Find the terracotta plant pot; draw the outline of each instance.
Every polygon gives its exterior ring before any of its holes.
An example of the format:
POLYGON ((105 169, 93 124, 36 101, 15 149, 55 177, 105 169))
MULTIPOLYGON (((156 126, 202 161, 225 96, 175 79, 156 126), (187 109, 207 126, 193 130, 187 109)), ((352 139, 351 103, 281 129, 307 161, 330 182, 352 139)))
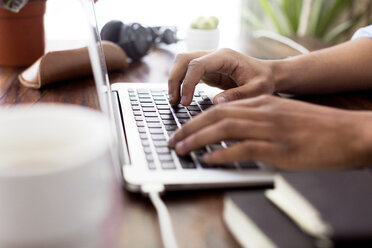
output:
POLYGON ((26 66, 30 65, 43 55, 45 50, 44 16, 46 8, 46 1, 31 1, 18 13, 14 13, 10 11, 0 8, 0 65, 5 66, 26 66))

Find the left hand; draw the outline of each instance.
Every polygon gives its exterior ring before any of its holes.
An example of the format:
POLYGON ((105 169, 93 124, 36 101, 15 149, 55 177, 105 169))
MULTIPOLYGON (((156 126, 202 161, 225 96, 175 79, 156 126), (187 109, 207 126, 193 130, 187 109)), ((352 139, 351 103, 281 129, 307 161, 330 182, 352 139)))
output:
POLYGON ((185 155, 195 149, 224 140, 240 140, 241 142, 228 148, 215 151, 204 155, 203 159, 206 163, 215 164, 251 160, 259 161, 276 166, 283 169, 320 168, 352 167, 372 164, 372 114, 368 112, 356 111, 349 111, 314 105, 298 101, 265 95, 254 98, 217 105, 191 120, 180 129, 176 131, 169 141, 169 145, 175 148, 178 155, 185 155))

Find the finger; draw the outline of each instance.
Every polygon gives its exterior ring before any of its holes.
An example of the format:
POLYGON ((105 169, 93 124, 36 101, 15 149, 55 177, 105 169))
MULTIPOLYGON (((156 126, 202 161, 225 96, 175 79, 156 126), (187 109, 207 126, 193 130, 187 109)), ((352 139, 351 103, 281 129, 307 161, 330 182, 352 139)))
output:
POLYGON ((226 163, 248 161, 248 160, 259 161, 265 163, 270 163, 274 161, 280 151, 278 145, 269 141, 255 140, 247 140, 227 148, 223 149, 216 150, 212 152, 205 154, 203 157, 204 162, 211 164, 221 164, 226 163))
POLYGON ((170 137, 169 142, 169 147, 174 147, 176 143, 184 139, 190 135, 205 127, 213 124, 223 119, 231 118, 238 119, 243 119, 248 118, 255 121, 261 121, 266 120, 266 115, 263 113, 254 109, 243 109, 239 106, 233 106, 229 105, 214 107, 199 115, 195 117, 189 121, 179 129, 170 137))
POLYGON ((248 98, 255 97, 264 94, 270 94, 271 92, 269 88, 261 83, 262 82, 253 82, 255 81, 244 84, 243 86, 236 87, 229 89, 226 90, 215 96, 214 101, 215 104, 228 102, 231 101, 248 98))
POLYGON ((217 71, 222 72, 228 74, 232 72, 238 66, 239 62, 237 57, 233 51, 228 49, 221 49, 207 55, 191 60, 188 66, 187 71, 182 84, 182 88, 181 93, 182 97, 181 100, 181 104, 185 105, 189 105, 191 103, 195 87, 203 76, 208 73, 217 71))
MULTIPOLYGON (((256 109, 263 106, 272 104, 278 101, 288 101, 288 100, 280 98, 276 96, 270 95, 268 95, 264 94, 266 95, 261 95, 254 97, 250 98, 246 98, 229 102, 228 101, 228 106, 232 107, 236 107, 243 108, 246 110, 249 110, 256 109)), ((214 100, 215 102, 217 97, 217 95, 214 100)), ((262 111, 261 115, 264 114, 262 111)), ((227 105, 226 103, 225 106, 227 105)))
POLYGON ((170 98, 170 102, 173 106, 174 105, 178 104, 180 100, 180 87, 187 70, 187 67, 190 61, 191 60, 204 55, 208 53, 209 52, 193 52, 195 53, 183 54, 178 54, 175 59, 174 63, 170 72, 170 75, 168 81, 168 91, 170 98))
POLYGON ((175 147, 176 151, 179 155, 186 155, 192 151, 210 144, 216 143, 228 139, 232 140, 251 139, 256 139, 265 140, 270 138, 270 127, 251 120, 233 119, 226 119, 218 122, 210 126, 208 126, 191 135, 182 141, 178 142, 175 147))
POLYGON ((202 78, 202 81, 211 86, 220 88, 221 89, 226 90, 237 86, 234 80, 229 76, 223 73, 217 72, 206 73, 202 78))

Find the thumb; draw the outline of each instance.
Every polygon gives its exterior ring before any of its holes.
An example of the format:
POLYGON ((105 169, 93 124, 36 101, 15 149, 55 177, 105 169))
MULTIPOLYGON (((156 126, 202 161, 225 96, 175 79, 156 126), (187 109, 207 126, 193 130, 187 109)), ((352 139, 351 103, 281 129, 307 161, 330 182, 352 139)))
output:
POLYGON ((236 100, 252 97, 262 94, 264 92, 259 92, 259 90, 253 85, 246 84, 246 85, 229 89, 222 92, 215 96, 214 101, 215 104, 218 104, 236 100))

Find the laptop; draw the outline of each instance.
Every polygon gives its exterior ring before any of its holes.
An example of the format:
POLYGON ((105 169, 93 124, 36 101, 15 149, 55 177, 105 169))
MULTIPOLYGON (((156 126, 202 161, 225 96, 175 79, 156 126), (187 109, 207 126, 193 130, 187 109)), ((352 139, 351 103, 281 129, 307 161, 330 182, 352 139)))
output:
POLYGON ((93 1, 82 1, 89 18, 91 29, 91 38, 88 46, 101 110, 111 118, 115 135, 117 139, 117 144, 113 152, 115 161, 119 164, 121 179, 125 182, 125 186, 129 191, 140 192, 149 186, 161 187, 165 190, 173 190, 251 186, 272 185, 274 169, 270 166, 254 161, 237 162, 223 165, 206 165, 201 158, 204 153, 234 145, 236 141, 225 141, 207 146, 183 157, 178 156, 175 151, 169 148, 167 142, 169 138, 176 130, 196 116, 213 107, 212 98, 214 93, 207 86, 198 86, 195 92, 193 101, 190 106, 185 107, 181 105, 171 106, 168 101, 167 82, 148 83, 132 82, 126 82, 110 84, 108 78, 100 36, 96 20, 93 1))

